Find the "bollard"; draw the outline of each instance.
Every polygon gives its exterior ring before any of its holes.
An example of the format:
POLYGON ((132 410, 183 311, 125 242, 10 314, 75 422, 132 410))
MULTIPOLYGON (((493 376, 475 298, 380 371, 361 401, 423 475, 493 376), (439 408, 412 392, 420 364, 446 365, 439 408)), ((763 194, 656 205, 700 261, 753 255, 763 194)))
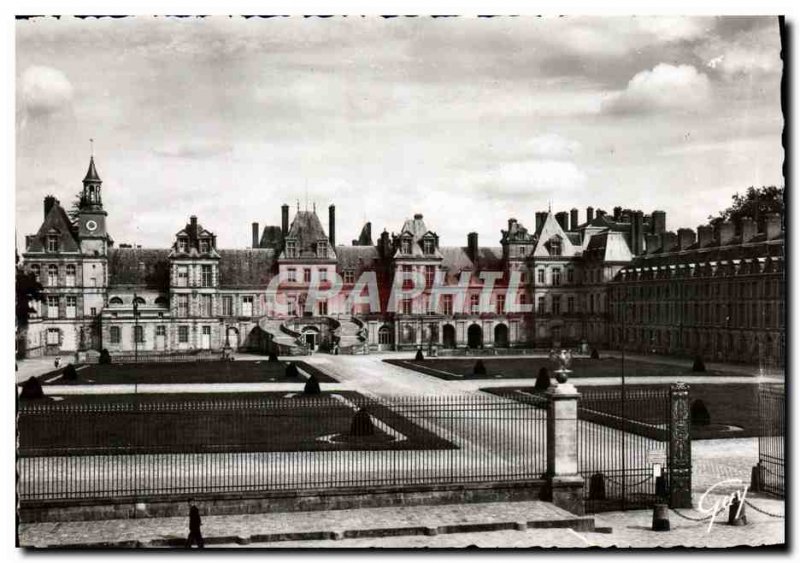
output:
POLYGON ((747 520, 745 510, 746 507, 739 497, 738 493, 734 493, 734 497, 729 507, 728 524, 734 526, 742 526, 747 524, 747 520))
POLYGON ((670 531, 670 525, 667 504, 655 504, 654 506, 652 524, 652 531, 670 531))
POLYGON ((656 479, 655 486, 656 491, 655 492, 656 496, 660 499, 666 499, 668 495, 667 485, 665 477, 663 475, 659 475, 656 479))
POLYGON ((756 492, 761 491, 761 467, 760 462, 758 464, 752 467, 751 473, 751 477, 750 490, 756 492))

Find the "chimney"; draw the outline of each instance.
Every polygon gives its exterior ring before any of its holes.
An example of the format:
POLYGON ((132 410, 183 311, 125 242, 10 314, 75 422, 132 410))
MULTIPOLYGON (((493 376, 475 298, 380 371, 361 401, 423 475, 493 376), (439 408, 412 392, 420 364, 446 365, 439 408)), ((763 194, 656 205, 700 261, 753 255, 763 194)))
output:
POLYGON ((642 254, 643 248, 643 240, 644 236, 643 229, 643 211, 635 211, 632 218, 631 225, 631 231, 634 253, 636 255, 642 254))
POLYGON ((597 218, 601 218, 605 216, 606 214, 605 210, 599 209, 596 211, 596 216, 597 218))
POLYGON ((749 242, 754 238, 757 233, 757 226, 755 221, 749 217, 742 217, 740 221, 741 239, 743 244, 749 242))
POLYGON ((508 221, 508 229, 509 235, 511 231, 513 226, 517 223, 517 220, 514 218, 509 218, 508 221))
POLYGON ((661 236, 657 234, 650 233, 645 236, 646 252, 648 254, 652 254, 656 252, 660 248, 661 236))
POLYGON ((594 219, 594 208, 591 206, 587 206, 586 211, 587 223, 591 223, 594 219))
POLYGON ((678 241, 680 250, 686 250, 695 243, 695 235, 694 231, 688 228, 682 228, 678 230, 678 241))
POLYGON ((364 227, 366 234, 366 239, 365 244, 369 245, 373 244, 372 240, 371 231, 371 222, 367 222, 364 227))
POLYGON ((555 216, 556 220, 563 230, 566 231, 568 230, 568 223, 567 225, 568 218, 568 214, 565 212, 558 212, 555 216))
POLYGON ((191 217, 190 215, 190 238, 195 239, 196 239, 198 235, 197 222, 197 217, 196 215, 192 215, 191 217))
POLYGON ((678 236, 674 232, 670 231, 662 234, 662 240, 663 252, 670 252, 674 250, 678 243, 678 236))
POLYGON ((259 248, 259 226, 258 222, 252 222, 252 248, 259 248))
POLYGON ((379 252, 382 258, 387 258, 391 256, 391 247, 390 236, 388 232, 384 229, 380 236, 379 243, 379 252))
POLYGON ((720 246, 728 245, 734 236, 734 224, 726 221, 718 223, 716 231, 716 238, 720 246))
POLYGON ((468 245, 467 243, 468 250, 468 254, 471 260, 475 263, 478 253, 478 233, 474 232, 470 232, 467 237, 468 245))
POLYGON ((776 213, 770 213, 765 215, 764 231, 766 234, 768 241, 779 236, 782 230, 781 222, 781 218, 780 214, 776 213))
POLYGON ((613 217, 614 221, 618 222, 621 220, 622 216, 622 207, 620 206, 615 206, 613 209, 613 217))
POLYGON ((59 203, 57 199, 53 195, 49 195, 44 198, 44 215, 46 219, 46 217, 53 206, 59 203))
POLYGON ((414 220, 422 220, 423 218, 423 214, 419 213, 416 213, 414 216, 414 220))
POLYGON ((701 225, 697 227, 697 234, 698 244, 700 248, 707 247, 713 240, 713 227, 709 225, 701 225))
POLYGON ((578 229, 579 221, 578 208, 572 208, 570 212, 570 231, 577 231, 578 229))
POLYGON ((335 228, 335 205, 331 204, 329 207, 329 240, 332 247, 336 247, 335 228))
POLYGON ((544 224, 546 220, 547 216, 547 212, 536 212, 535 216, 536 218, 536 231, 539 231, 544 224))
POLYGON ((666 233, 666 212, 657 210, 652 212, 652 233, 660 235, 666 233))
POLYGON ((289 227, 289 208, 288 204, 283 204, 281 207, 282 217, 281 230, 284 238, 287 236, 289 227))

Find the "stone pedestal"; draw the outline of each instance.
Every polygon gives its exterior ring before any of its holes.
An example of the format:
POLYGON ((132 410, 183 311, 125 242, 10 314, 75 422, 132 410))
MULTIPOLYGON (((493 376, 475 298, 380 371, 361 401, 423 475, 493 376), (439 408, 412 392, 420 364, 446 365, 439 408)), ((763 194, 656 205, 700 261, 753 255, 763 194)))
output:
POLYGON ((550 499, 555 505, 580 515, 584 514, 583 491, 583 479, 578 473, 577 446, 577 403, 579 394, 573 385, 568 382, 550 387, 546 394, 548 401, 547 436, 547 476, 549 484, 550 499))

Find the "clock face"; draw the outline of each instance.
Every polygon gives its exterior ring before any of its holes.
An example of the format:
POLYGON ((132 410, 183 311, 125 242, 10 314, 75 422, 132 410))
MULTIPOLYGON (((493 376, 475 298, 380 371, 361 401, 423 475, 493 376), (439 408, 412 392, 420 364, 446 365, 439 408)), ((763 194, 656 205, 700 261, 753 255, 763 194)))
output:
POLYGON ((94 220, 90 220, 86 222, 86 227, 89 231, 93 231, 92 232, 96 230, 98 226, 96 222, 94 220))

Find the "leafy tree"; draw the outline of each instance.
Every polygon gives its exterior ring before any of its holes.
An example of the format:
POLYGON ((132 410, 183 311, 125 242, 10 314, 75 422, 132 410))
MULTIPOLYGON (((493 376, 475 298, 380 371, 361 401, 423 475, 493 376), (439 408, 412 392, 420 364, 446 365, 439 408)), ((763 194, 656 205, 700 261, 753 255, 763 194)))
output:
POLYGON ((71 222, 74 223, 78 221, 81 208, 83 204, 83 191, 77 193, 70 207, 67 211, 67 214, 71 222))
POLYGON ((755 220, 760 231, 763 229, 763 221, 765 214, 774 213, 784 214, 784 187, 766 186, 757 189, 751 185, 744 194, 737 193, 732 196, 733 204, 716 216, 709 216, 709 220, 712 226, 716 227, 722 221, 732 221, 736 225, 737 233, 739 229, 739 220, 743 217, 749 217, 755 220))
POLYGON ((15 306, 16 320, 18 329, 23 329, 27 327, 29 321, 30 315, 34 310, 30 305, 30 301, 43 301, 43 288, 32 273, 26 273, 23 269, 18 267, 16 270, 16 285, 15 306))

